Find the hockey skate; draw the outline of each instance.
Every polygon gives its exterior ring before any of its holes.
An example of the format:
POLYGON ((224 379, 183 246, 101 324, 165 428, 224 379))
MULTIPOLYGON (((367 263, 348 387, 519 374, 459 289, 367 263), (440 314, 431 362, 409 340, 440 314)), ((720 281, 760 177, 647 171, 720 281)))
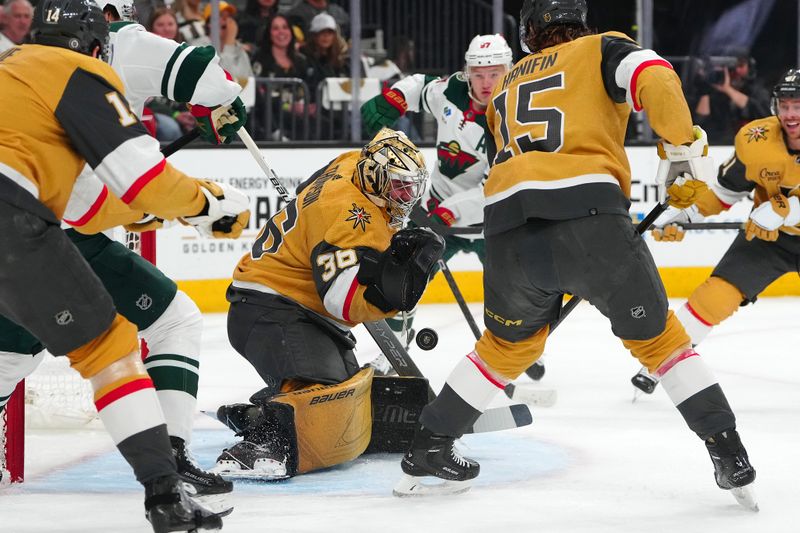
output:
POLYGON ((536 361, 529 367, 525 370, 525 374, 529 377, 534 381, 540 381, 544 377, 545 373, 545 367, 544 363, 541 358, 536 361))
POLYGON ((250 441, 244 440, 231 447, 223 450, 211 472, 230 478, 268 481, 284 479, 291 477, 288 473, 286 455, 272 450, 269 445, 259 444, 250 441))
POLYGON ((659 378, 649 373, 645 367, 642 367, 631 379, 631 384, 635 387, 634 396, 632 402, 637 400, 641 393, 652 394, 660 381, 659 378))
POLYGON ((170 436, 173 454, 175 458, 179 477, 185 483, 187 492, 196 500, 202 503, 207 507, 222 516, 226 516, 233 511, 233 507, 227 503, 227 495, 233 491, 233 484, 229 481, 223 479, 220 475, 209 472, 199 467, 191 453, 187 448, 183 439, 174 436, 170 436))
POLYGON ((705 441, 706 446, 715 469, 715 479, 718 486, 724 490, 729 490, 740 505, 754 512, 758 512, 759 508, 752 485, 757 474, 749 461, 747 453, 741 442, 738 434, 735 428, 715 434, 705 441))
POLYGON ((178 476, 165 476, 145 483, 145 508, 147 520, 151 523, 154 533, 165 533, 177 531, 201 532, 208 531, 219 531, 222 527, 222 517, 187 494, 183 483, 178 476))
POLYGON ((471 488, 471 481, 479 474, 480 466, 476 461, 463 457, 454 446, 455 438, 434 433, 421 426, 416 433, 410 449, 403 457, 401 465, 404 475, 394 488, 393 494, 400 497, 413 496, 446 495, 463 493, 471 488), (436 478, 441 482, 433 484, 426 483, 431 477, 436 478))
POLYGON ((397 376, 397 373, 391 364, 383 353, 381 353, 368 363, 369 366, 373 367, 375 376, 397 376))

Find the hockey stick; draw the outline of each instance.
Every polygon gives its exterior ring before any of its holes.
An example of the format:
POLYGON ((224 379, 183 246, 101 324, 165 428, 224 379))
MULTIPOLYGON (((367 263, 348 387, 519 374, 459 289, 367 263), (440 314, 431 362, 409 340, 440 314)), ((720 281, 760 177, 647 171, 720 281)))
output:
POLYGON ((744 228, 746 222, 702 222, 698 223, 692 223, 676 224, 681 228, 685 230, 739 230, 744 228))
MULTIPOLYGON (((384 320, 363 324, 373 339, 397 372, 399 376, 408 377, 424 377, 394 333, 384 320)), ((532 415, 528 406, 522 403, 485 410, 471 428, 467 429, 465 433, 491 432, 525 426, 532 423, 532 415)), ((437 396, 429 386, 429 399, 431 400, 437 396)))
POLYGON ((200 136, 200 132, 199 128, 195 128, 177 139, 162 149, 161 150, 163 157, 167 158, 193 141, 200 136))

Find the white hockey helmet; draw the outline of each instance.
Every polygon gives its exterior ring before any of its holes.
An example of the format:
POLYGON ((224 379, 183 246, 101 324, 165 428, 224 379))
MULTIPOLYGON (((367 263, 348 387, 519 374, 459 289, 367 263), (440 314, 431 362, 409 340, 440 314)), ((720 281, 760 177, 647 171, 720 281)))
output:
POLYGON ((133 0, 95 0, 104 11, 107 6, 110 6, 114 8, 122 21, 138 21, 137 19, 135 6, 133 0))
POLYGON ((479 35, 473 38, 465 54, 465 60, 467 73, 471 67, 477 67, 501 65, 511 68, 513 61, 513 54, 511 49, 502 35, 498 34, 491 35, 479 35))

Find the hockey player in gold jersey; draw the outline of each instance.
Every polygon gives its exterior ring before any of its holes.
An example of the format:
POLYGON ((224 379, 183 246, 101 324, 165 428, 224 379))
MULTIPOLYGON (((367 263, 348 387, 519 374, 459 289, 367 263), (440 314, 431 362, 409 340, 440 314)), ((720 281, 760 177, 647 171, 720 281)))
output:
POLYGON ((106 186, 104 198, 114 198, 99 208, 108 227, 140 219, 144 211, 165 219, 177 218, 217 236, 235 236, 250 216, 245 195, 215 183, 190 178, 170 166, 159 152, 158 145, 130 110, 118 77, 109 66, 96 58, 108 38, 108 25, 99 7, 90 0, 43 0, 36 8, 32 32, 33 44, 12 48, 0 56, 0 216, 0 313, 36 336, 53 355, 67 355, 73 367, 92 384, 100 418, 145 490, 145 513, 156 532, 221 527, 221 519, 189 497, 179 480, 163 416, 152 383, 141 363, 136 328, 117 312, 106 289, 59 226, 77 176, 87 162, 106 186))
POLYGON ((693 292, 686 303, 676 314, 690 335, 693 344, 698 345, 714 327, 730 316, 742 305, 753 302, 765 288, 783 274, 797 271, 800 258, 800 154, 800 70, 792 69, 785 73, 772 92, 772 116, 748 123, 739 130, 735 139, 735 154, 720 167, 717 181, 690 206, 683 210, 671 208, 656 221, 655 238, 662 241, 681 241, 684 235, 679 223, 696 222, 727 209, 753 192, 754 206, 744 229, 735 239, 708 279, 693 292))
POLYGON ((479 472, 479 464, 460 455, 452 446, 508 382, 516 378, 542 354, 550 325, 558 318, 563 294, 569 293, 587 300, 609 319, 614 333, 641 363, 670 382, 667 392, 692 431, 705 441, 715 467, 717 484, 724 489, 737 489, 754 481, 755 474, 735 430, 735 418, 715 378, 692 347, 682 325, 668 309, 665 292, 649 250, 632 225, 629 214, 630 171, 623 145, 629 111, 646 111, 651 126, 663 139, 660 152, 670 173, 703 168, 699 163, 707 148, 702 130, 693 127, 679 81, 668 62, 619 33, 593 34, 586 25, 586 0, 525 0, 521 14, 521 41, 532 52, 517 63, 496 87, 486 117, 494 142, 489 145, 490 174, 485 187, 486 259, 484 277, 486 331, 471 352, 453 370, 439 396, 423 410, 415 440, 401 462, 405 476, 395 488, 396 495, 464 491, 479 472), (446 480, 437 487, 424 482, 429 475, 446 480))
POLYGON ((425 229, 399 230, 425 189, 428 176, 422 154, 403 133, 384 128, 362 150, 343 153, 299 187, 297 196, 263 226, 250 253, 241 258, 226 296, 231 303, 228 318, 228 333, 232 346, 253 365, 268 386, 251 398, 256 405, 222 406, 217 416, 242 433, 244 440, 220 454, 215 471, 230 476, 275 479, 338 464, 361 455, 370 440, 371 416, 370 399, 371 367, 360 370, 352 350, 356 344, 348 329, 360 323, 382 319, 413 308, 421 296, 432 270, 443 251, 443 239, 425 229), (245 427, 233 421, 239 409, 261 411, 245 427))

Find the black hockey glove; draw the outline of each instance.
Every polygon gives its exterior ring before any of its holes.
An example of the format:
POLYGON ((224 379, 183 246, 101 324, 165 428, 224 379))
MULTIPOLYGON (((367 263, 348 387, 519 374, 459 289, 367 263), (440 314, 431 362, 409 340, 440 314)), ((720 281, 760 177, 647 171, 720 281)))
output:
POLYGON ((414 308, 422 295, 437 261, 442 257, 444 250, 444 239, 427 228, 403 229, 395 234, 388 249, 383 252, 368 250, 362 254, 358 275, 359 283, 366 286, 365 299, 385 312, 392 310, 408 311, 414 308))

